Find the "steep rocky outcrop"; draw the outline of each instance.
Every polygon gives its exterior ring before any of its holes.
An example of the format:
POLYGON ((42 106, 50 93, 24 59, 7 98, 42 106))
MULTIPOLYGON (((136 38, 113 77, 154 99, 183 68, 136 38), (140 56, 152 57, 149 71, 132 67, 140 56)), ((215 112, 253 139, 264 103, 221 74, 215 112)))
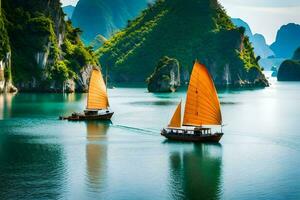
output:
POLYGON ((291 60, 285 60, 281 65, 278 71, 278 76, 277 74, 278 81, 300 81, 300 63, 299 61, 291 60))
POLYGON ((291 60, 286 60, 280 65, 277 76, 278 81, 300 81, 300 48, 298 48, 295 52, 291 60))
POLYGON ((217 0, 162 0, 157 2, 146 10, 137 18, 129 23, 128 27, 117 33, 102 46, 98 51, 100 57, 100 61, 106 66, 110 66, 110 77, 117 82, 143 82, 153 71, 153 67, 160 58, 164 56, 168 56, 177 59, 181 67, 182 81, 187 83, 195 58, 207 66, 217 86, 223 87, 232 86, 236 87, 257 86, 268 86, 267 82, 258 63, 259 58, 255 57, 253 50, 248 38, 244 35, 245 29, 236 27, 232 24, 231 20, 217 0))
POLYGON ((6 0, 3 4, 3 8, 6 14, 7 23, 6 27, 10 43, 11 61, 9 65, 12 70, 10 76, 16 87, 21 91, 58 92, 64 92, 85 91, 87 86, 86 80, 82 80, 82 74, 86 72, 90 65, 96 66, 98 62, 91 49, 85 47, 80 38, 81 30, 73 28, 70 21, 65 21, 65 15, 62 10, 60 0, 47 1, 29 0, 25 1, 21 0, 6 0))
POLYGON ((4 13, 2 12, 1 1, 1 0, 0 1, 0 93, 11 92, 15 92, 18 90, 13 86, 12 82, 11 73, 11 50, 9 42, 9 40, 6 28, 6 19, 4 13))
POLYGON ((82 38, 87 45, 92 41, 93 41, 96 36, 100 34, 107 38, 111 36, 113 33, 121 28, 124 28, 128 23, 128 21, 139 15, 140 12, 147 7, 148 2, 152 2, 149 0, 100 0, 80 0, 77 4, 72 17, 72 21, 75 27, 79 27, 83 32, 82 38))
POLYGON ((151 92, 175 92, 176 90, 180 85, 180 69, 179 62, 175 59, 174 59, 167 57, 163 57, 158 63, 152 75, 147 79, 148 87, 148 91, 151 92))
POLYGON ((300 45, 300 25, 292 23, 291 23, 281 27, 277 33, 276 40, 271 46, 271 48, 277 57, 284 58, 291 58, 294 52, 300 45))

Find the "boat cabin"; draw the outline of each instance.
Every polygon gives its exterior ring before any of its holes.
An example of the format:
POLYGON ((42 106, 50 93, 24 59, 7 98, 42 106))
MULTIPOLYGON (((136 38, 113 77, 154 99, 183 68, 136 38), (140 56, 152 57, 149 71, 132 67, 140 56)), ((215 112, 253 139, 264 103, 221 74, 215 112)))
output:
POLYGON ((170 128, 166 129, 166 132, 170 134, 182 134, 199 135, 211 135, 212 133, 212 132, 211 128, 196 127, 193 129, 186 129, 170 128))
POLYGON ((202 134, 207 135, 213 134, 212 133, 211 128, 196 127, 194 129, 194 133, 197 134, 204 135, 202 134))
POLYGON ((84 113, 86 116, 97 116, 98 114, 98 110, 85 110, 84 113))

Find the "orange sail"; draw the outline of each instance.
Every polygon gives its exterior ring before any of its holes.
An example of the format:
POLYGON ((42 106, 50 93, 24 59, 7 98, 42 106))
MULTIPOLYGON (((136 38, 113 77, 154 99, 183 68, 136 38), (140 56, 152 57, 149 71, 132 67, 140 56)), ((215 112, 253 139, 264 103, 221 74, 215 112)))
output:
POLYGON ((109 106, 108 98, 106 88, 106 86, 103 79, 102 74, 100 70, 94 69, 92 72, 89 85, 88 97, 87 104, 87 109, 90 110, 96 110, 107 109, 109 106))
POLYGON ((200 63, 196 62, 194 65, 190 80, 189 88, 188 89, 185 110, 183 122, 183 126, 192 126, 213 125, 222 125, 222 119, 219 100, 217 94, 213 81, 206 67, 200 63))
POLYGON ((179 128, 181 127, 181 101, 178 105, 176 110, 172 118, 168 127, 179 128))

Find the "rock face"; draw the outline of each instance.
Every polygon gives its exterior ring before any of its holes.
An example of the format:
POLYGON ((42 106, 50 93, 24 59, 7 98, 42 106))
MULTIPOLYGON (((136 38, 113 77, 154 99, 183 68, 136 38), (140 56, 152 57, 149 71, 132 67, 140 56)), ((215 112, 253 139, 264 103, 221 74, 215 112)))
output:
POLYGON ((13 92, 17 92, 17 89, 13 86, 12 82, 11 73, 11 48, 9 42, 8 34, 6 29, 5 18, 5 16, 3 12, 2 14, 1 0, 0 1, 0 93, 13 92))
POLYGON ((82 38, 87 45, 99 34, 107 38, 111 36, 114 32, 121 28, 123 28, 127 25, 128 21, 132 19, 137 16, 141 11, 147 7, 147 3, 151 1, 147 0, 87 0, 80 0, 77 4, 72 17, 72 21, 75 27, 79 27, 83 32, 82 38))
POLYGON ((3 59, 3 60, 0 61, 0 93, 13 93, 18 91, 16 87, 12 84, 11 77, 11 55, 9 51, 3 59))
POLYGON ((51 92, 65 92, 84 91, 87 89, 86 80, 82 80, 83 75, 91 65, 96 67, 98 62, 92 51, 84 45, 80 39, 80 35, 81 31, 72 27, 71 21, 65 21, 65 15, 62 10, 61 5, 59 0, 43 1, 29 0, 25 1, 19 0, 5 0, 2 5, 6 15, 6 28, 8 37, 10 42, 9 47, 11 54, 11 58, 7 69, 12 69, 11 73, 7 73, 8 80, 13 81, 15 85, 20 91, 51 92))
POLYGON ((278 81, 300 81, 300 63, 299 61, 291 60, 285 60, 281 65, 279 69, 277 77, 278 81))
POLYGON ((148 91, 151 92, 175 92, 176 90, 180 85, 180 69, 179 62, 175 59, 170 58, 166 57, 163 57, 158 63, 152 75, 147 79, 148 85, 148 91))
POLYGON ((157 2, 147 9, 137 18, 130 23, 128 27, 119 32, 110 39, 99 49, 100 59, 101 63, 110 67, 110 77, 116 82, 142 82, 153 72, 153 68, 158 60, 164 56, 168 56, 177 59, 181 67, 182 82, 187 82, 193 65, 193 61, 196 59, 207 66, 216 84, 222 87, 233 86, 242 87, 246 85, 252 86, 256 85, 252 76, 252 71, 257 71, 255 79, 263 79, 262 83, 267 82, 262 74, 261 69, 258 63, 259 59, 255 56, 251 45, 248 38, 244 36, 245 29, 235 27, 220 4, 215 0, 162 0, 157 2))
POLYGON ((277 34, 276 39, 276 40, 271 46, 271 48, 277 57, 286 58, 291 58, 294 52, 300 45, 300 36, 299 38, 300 32, 300 25, 292 23, 291 23, 281 27, 277 34))

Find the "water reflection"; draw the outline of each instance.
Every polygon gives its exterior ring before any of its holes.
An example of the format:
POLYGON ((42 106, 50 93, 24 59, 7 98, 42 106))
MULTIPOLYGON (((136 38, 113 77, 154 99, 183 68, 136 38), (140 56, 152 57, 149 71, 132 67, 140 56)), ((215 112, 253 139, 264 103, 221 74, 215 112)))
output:
POLYGON ((79 101, 83 99, 84 96, 85 98, 85 94, 68 93, 66 93, 64 94, 63 95, 63 100, 61 101, 66 102, 70 102, 68 103, 73 102, 79 101))
POLYGON ((66 167, 64 161, 65 159, 62 145, 47 144, 43 143, 35 144, 26 136, 7 136, 0 135, 0 199, 41 199, 45 198, 50 199, 58 199, 62 196, 66 182, 66 167))
POLYGON ((12 102, 15 95, 16 94, 0 94, 0 120, 3 120, 5 118, 11 117, 12 111, 11 113, 12 106, 12 102))
POLYGON ((134 105, 139 106, 139 105, 156 106, 160 106, 173 105, 177 105, 177 102, 171 101, 134 101, 136 102, 131 102, 127 104, 134 105))
POLYGON ((86 160, 87 180, 89 188, 90 189, 94 192, 98 192, 101 188, 101 184, 105 178, 106 167, 107 153, 107 149, 106 144, 100 143, 105 141, 106 139, 106 134, 109 128, 109 126, 111 122, 103 123, 105 122, 89 121, 91 122, 86 122, 87 132, 87 138, 88 142, 86 146, 86 160))
POLYGON ((221 145, 205 144, 189 144, 175 143, 174 145, 179 147, 174 151, 172 151, 169 159, 170 187, 170 194, 172 195, 171 199, 220 199, 221 175, 222 153, 222 149, 221 145))

